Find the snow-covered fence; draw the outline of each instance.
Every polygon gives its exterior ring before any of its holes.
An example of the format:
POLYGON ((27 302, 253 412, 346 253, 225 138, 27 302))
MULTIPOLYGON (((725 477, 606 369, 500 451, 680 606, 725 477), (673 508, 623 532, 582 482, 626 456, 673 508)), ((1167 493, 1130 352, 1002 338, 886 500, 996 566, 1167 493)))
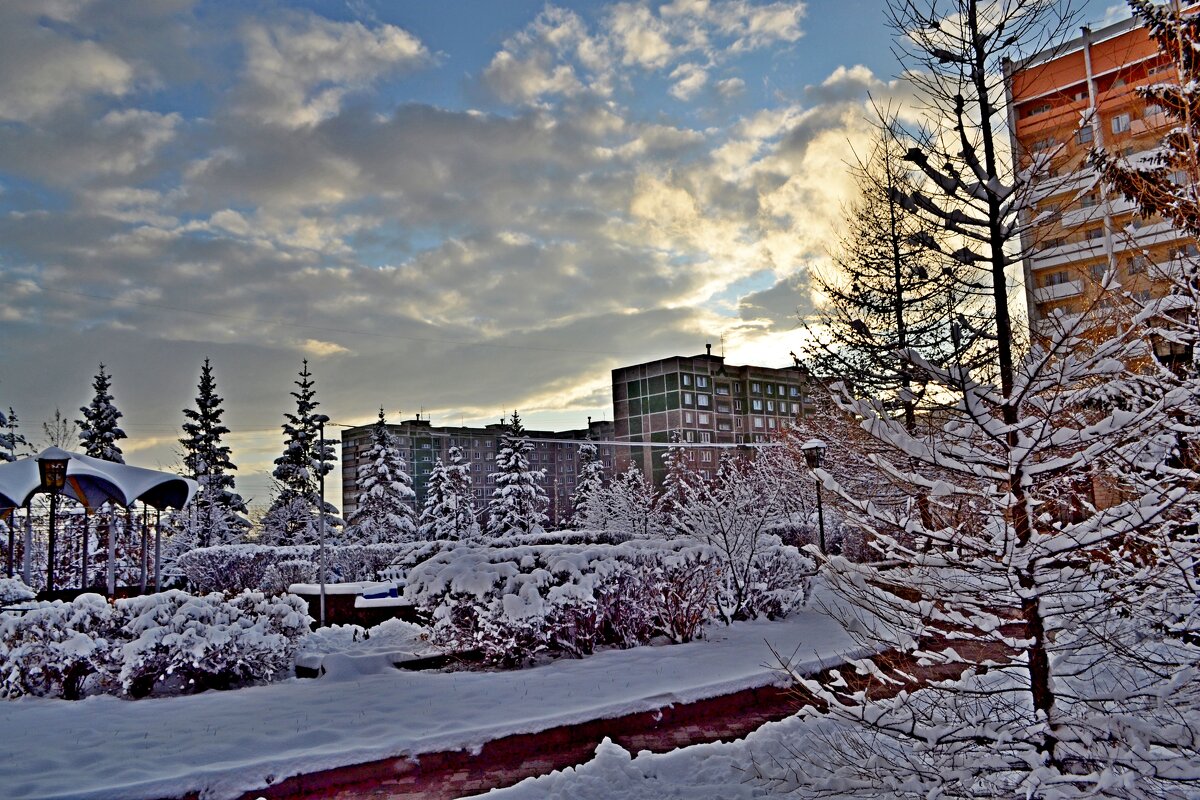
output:
MULTIPOLYGON (((268 574, 272 567, 279 567, 274 571, 296 571, 295 566, 286 568, 279 566, 287 562, 306 561, 315 565, 319 558, 319 548, 313 545, 277 546, 238 544, 194 549, 182 555, 176 563, 193 592, 238 591, 245 589, 264 589, 273 591, 279 588, 279 576, 268 574)), ((331 582, 368 581, 381 579, 383 571, 412 548, 412 544, 373 544, 364 545, 327 546, 327 580, 331 582)))
POLYGON ((308 633, 311 620, 301 599, 289 596, 271 597, 248 591, 228 598, 218 593, 201 597, 175 590, 116 602, 113 606, 97 594, 84 594, 72 602, 34 603, 25 614, 0 614, 0 696, 11 698, 29 695, 76 699, 86 694, 107 693, 138 697, 153 693, 192 692, 266 680, 290 667, 297 642, 308 633))
MULTIPOLYGON (((603 646, 632 647, 661 634, 681 642, 696 638, 705 622, 717 618, 718 603, 726 585, 725 566, 713 547, 682 539, 676 540, 639 540, 616 544, 556 544, 501 547, 462 546, 437 552, 406 571, 405 597, 433 621, 433 639, 448 647, 481 652, 485 663, 510 666, 524 663, 545 650, 578 657, 603 646)), ((792 547, 778 547, 753 565, 754 600, 748 610, 756 614, 785 614, 804 598, 813 563, 792 547)))

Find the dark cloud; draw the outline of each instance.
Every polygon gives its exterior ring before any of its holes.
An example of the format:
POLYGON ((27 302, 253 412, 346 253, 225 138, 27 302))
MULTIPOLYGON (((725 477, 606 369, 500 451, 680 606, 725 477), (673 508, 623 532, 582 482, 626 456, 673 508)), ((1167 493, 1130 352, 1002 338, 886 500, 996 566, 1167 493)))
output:
POLYGON ((782 332, 796 329, 801 319, 808 317, 813 311, 807 273, 797 273, 780 279, 770 288, 743 296, 739 301, 738 307, 739 315, 746 320, 769 320, 769 330, 773 332, 782 332))

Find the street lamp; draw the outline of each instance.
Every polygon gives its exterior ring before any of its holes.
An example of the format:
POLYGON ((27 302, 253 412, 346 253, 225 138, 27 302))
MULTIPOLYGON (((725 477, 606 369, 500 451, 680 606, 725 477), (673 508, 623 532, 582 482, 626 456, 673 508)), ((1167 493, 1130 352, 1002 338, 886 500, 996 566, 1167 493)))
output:
POLYGON ((67 465, 71 454, 56 447, 51 447, 42 452, 37 459, 41 485, 51 493, 47 561, 47 592, 52 592, 54 588, 54 568, 56 527, 57 497, 66 484, 67 465))
MULTIPOLYGON (((800 446, 808 468, 815 471, 821 467, 826 445, 821 439, 811 439, 800 446)), ((819 532, 819 547, 822 554, 826 553, 825 531, 823 517, 822 494, 822 483, 819 477, 815 477, 819 532)))
POLYGON ((326 621, 326 563, 325 540, 325 509, 324 486, 324 424, 330 421, 328 416, 322 414, 313 417, 318 426, 317 459, 316 457, 319 486, 319 525, 318 529, 319 545, 319 575, 320 597, 319 605, 320 627, 325 627, 326 621))

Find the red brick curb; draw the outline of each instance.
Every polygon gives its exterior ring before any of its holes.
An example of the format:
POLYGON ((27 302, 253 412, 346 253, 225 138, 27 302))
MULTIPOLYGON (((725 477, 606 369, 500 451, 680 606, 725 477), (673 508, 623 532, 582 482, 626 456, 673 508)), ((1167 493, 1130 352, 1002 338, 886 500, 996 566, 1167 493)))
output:
POLYGON ((557 727, 534 733, 508 736, 486 743, 478 753, 452 751, 393 758, 294 776, 272 786, 244 794, 242 800, 313 800, 317 798, 395 800, 448 800, 514 784, 527 777, 540 775, 590 760, 596 747, 606 736, 632 752, 643 750, 666 752, 682 746, 743 737, 768 721, 782 719, 797 711, 797 700, 791 688, 761 687, 706 700, 613 718, 557 727))

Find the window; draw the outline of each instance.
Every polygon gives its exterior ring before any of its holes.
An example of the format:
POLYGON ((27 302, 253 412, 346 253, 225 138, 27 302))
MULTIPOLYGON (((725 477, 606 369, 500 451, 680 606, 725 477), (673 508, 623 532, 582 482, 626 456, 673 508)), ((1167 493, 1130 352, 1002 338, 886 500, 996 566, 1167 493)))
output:
POLYGON ((727 402, 718 402, 716 408, 717 412, 726 414, 731 413, 731 405, 727 402))
POLYGON ((1171 183, 1177 186, 1182 186, 1187 184, 1190 182, 1186 171, 1182 170, 1176 170, 1170 173, 1169 179, 1171 183))
POLYGON ((696 388, 707 388, 709 385, 709 380, 707 376, 696 376, 696 388))
POLYGON ((753 417, 753 427, 756 429, 762 429, 764 426, 764 421, 762 417, 753 417))
POLYGON ((1092 264, 1090 268, 1090 274, 1093 281, 1101 281, 1107 271, 1107 264, 1103 263, 1092 264))
POLYGON ((1130 274, 1137 274, 1145 272, 1147 264, 1147 258, 1143 255, 1134 255, 1127 260, 1127 269, 1130 274))
POLYGON ((757 412, 761 412, 763 409, 763 401, 760 399, 751 399, 751 407, 753 411, 757 412))
POLYGON ((1040 245, 1040 250, 1046 250, 1061 246, 1065 243, 1065 239, 1062 237, 1055 237, 1044 240, 1040 245))
POLYGON ((692 376, 688 374, 681 374, 682 385, 690 387, 692 384, 692 376))
POLYGON ((1045 287, 1054 286, 1068 283, 1070 279, 1069 273, 1065 271, 1060 271, 1044 276, 1042 284, 1045 287))
POLYGON ((696 441, 695 431, 685 431, 684 436, 685 441, 692 443, 696 441))
POLYGON ((766 384, 766 391, 767 395, 772 396, 774 395, 774 386, 770 384, 766 384))
POLYGON ((776 427, 776 420, 773 418, 768 418, 767 420, 768 428, 774 430, 776 427))
POLYGON ((1035 141, 1032 147, 1032 151, 1039 153, 1054 148, 1057 144, 1055 137, 1051 136, 1035 141))
POLYGON ((704 443, 711 443, 712 439, 712 434, 708 431, 700 431, 700 441, 704 443))
POLYGON ((753 382, 750 384, 751 392, 757 394, 761 394, 762 392, 761 384, 757 382, 753 382))
POLYGON ((682 403, 689 405, 693 404, 693 394, 690 392, 684 392, 682 395, 682 403))
POLYGON ((708 450, 705 450, 700 453, 700 459, 702 463, 711 463, 712 459, 712 452, 708 450))
POLYGON ((1097 206, 1099 204, 1100 200, 1098 193, 1093 192, 1085 195, 1080 198, 1080 204, 1082 208, 1089 208, 1097 206))
POLYGON ((770 413, 774 413, 776 408, 775 401, 769 400, 766 404, 766 410, 770 413))
POLYGON ((800 394, 798 387, 793 386, 789 388, 789 397, 798 397, 800 394))
POLYGON ((1103 228, 1093 228, 1085 231, 1085 238, 1090 241, 1097 240, 1103 238, 1104 234, 1103 228))
POLYGON ((1146 106, 1143 113, 1143 118, 1150 118, 1164 113, 1164 109, 1160 105, 1152 103, 1146 106))
POLYGON ((777 387, 779 397, 783 397, 785 394, 785 388, 782 384, 777 387))
POLYGON ((711 425, 711 415, 707 413, 699 413, 698 416, 698 425, 711 425))
POLYGON ((1051 103, 1047 102, 1043 102, 1035 106, 1031 106, 1025 111, 1024 116, 1032 116, 1050 111, 1053 107, 1051 103))
POLYGON ((1130 115, 1127 113, 1114 116, 1111 121, 1111 129, 1114 134, 1126 132, 1130 129, 1130 115))
POLYGON ((729 396, 729 386, 725 384, 717 384, 715 389, 715 393, 719 396, 729 396))
POLYGON ((742 390, 740 382, 734 382, 732 386, 735 393, 740 393, 742 390))
POLYGON ((800 413, 800 404, 793 402, 791 405, 791 414, 795 415, 800 413))
POLYGON ((698 407, 704 408, 708 408, 710 405, 710 396, 706 394, 698 394, 697 397, 697 403, 698 407))
POLYGON ((685 424, 692 424, 694 420, 694 416, 693 412, 685 411, 683 417, 685 424))
POLYGON ((717 426, 718 431, 727 432, 732 431, 732 426, 729 420, 719 420, 717 426))
POLYGON ((734 407, 735 413, 740 413, 744 412, 744 402, 740 399, 735 399, 734 403, 734 407))

